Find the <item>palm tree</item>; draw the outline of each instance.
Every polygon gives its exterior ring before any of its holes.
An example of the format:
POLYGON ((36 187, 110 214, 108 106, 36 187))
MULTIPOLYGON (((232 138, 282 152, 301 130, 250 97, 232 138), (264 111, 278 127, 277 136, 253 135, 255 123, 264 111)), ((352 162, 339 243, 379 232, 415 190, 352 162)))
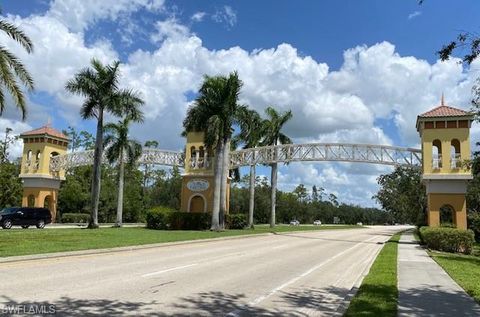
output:
MULTIPOLYGON (((116 124, 112 123, 105 125, 104 130, 106 134, 104 142, 106 149, 106 156, 111 164, 117 162, 118 168, 118 184, 117 207, 117 213, 115 227, 121 227, 122 225, 123 202, 125 161, 132 166, 142 154, 142 147, 140 143, 135 140, 129 139, 128 135, 130 122, 132 121, 129 116, 116 124)), ((143 122, 143 118, 141 115, 137 117, 137 122, 143 122)))
POLYGON ((196 99, 193 106, 188 109, 186 118, 183 123, 184 127, 184 136, 186 132, 197 131, 201 131, 205 133, 205 144, 207 148, 215 149, 215 161, 214 165, 215 183, 212 216, 212 230, 221 230, 223 227, 223 216, 226 210, 226 196, 227 180, 229 165, 229 145, 233 131, 232 126, 236 121, 236 116, 239 106, 237 103, 240 90, 242 83, 236 72, 231 72, 228 77, 224 76, 205 76, 204 81, 199 91, 199 95, 196 99))
POLYGON ((103 128, 104 112, 106 111, 116 116, 129 116, 133 119, 140 113, 139 108, 144 102, 137 94, 131 90, 119 88, 119 62, 115 61, 110 65, 104 65, 99 61, 94 58, 91 62, 92 68, 85 68, 76 74, 74 78, 67 82, 66 86, 66 90, 72 93, 85 97, 80 113, 83 119, 88 119, 95 118, 97 121, 94 155, 93 169, 91 211, 91 217, 88 228, 98 228, 98 209, 100 193, 101 172, 101 168, 103 149, 103 128))
MULTIPOLYGON (((22 113, 22 120, 25 120, 27 112, 25 96, 17 81, 17 79, 31 92, 34 88, 33 79, 20 60, 1 44, 0 46, 0 80, 1 84, 10 94, 13 98, 13 101, 22 113)), ((27 35, 21 30, 12 24, 4 20, 0 20, 0 29, 8 35, 12 39, 18 43, 29 53, 33 53, 33 44, 27 35)), ((5 109, 5 97, 2 90, 0 88, 0 115, 2 115, 5 109)))
MULTIPOLYGON (((292 143, 290 138, 281 132, 283 126, 286 122, 292 118, 292 113, 290 110, 283 113, 278 113, 275 109, 271 107, 267 107, 265 112, 266 112, 268 119, 264 120, 264 124, 262 133, 263 135, 262 145, 269 145, 274 146, 280 144, 288 144, 292 143)), ((274 227, 276 219, 275 213, 276 201, 277 177, 278 163, 271 163, 271 208, 270 227, 274 227)), ((275 150, 275 157, 277 153, 275 150)))
MULTIPOLYGON (((263 122, 259 114, 254 110, 249 109, 246 107, 240 107, 238 114, 238 120, 240 128, 240 133, 235 137, 237 141, 243 142, 243 149, 258 147, 262 138, 262 132, 263 122)), ((249 212, 248 225, 251 229, 253 226, 254 202, 255 188, 256 168, 255 164, 250 165, 250 180, 249 189, 250 193, 249 202, 249 212)))

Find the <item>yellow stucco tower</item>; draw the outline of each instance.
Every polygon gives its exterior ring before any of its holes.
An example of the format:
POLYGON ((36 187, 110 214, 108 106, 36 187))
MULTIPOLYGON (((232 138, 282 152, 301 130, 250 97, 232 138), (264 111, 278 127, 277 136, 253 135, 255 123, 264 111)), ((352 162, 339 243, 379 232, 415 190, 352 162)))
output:
MULTIPOLYGON (((204 132, 188 132, 187 137, 185 156, 185 172, 183 175, 181 197, 181 211, 188 212, 211 212, 213 208, 214 176, 214 159, 212 151, 206 148, 204 141, 204 132)), ((229 195, 231 195, 227 189, 227 211, 228 209, 229 195)))
POLYGON ((65 180, 63 171, 58 174, 51 173, 49 168, 50 162, 50 158, 59 155, 66 154, 68 143, 68 138, 62 133, 47 125, 37 129, 20 134, 24 144, 21 167, 21 172, 19 176, 23 182, 23 190, 22 206, 37 207, 48 207, 52 215, 52 221, 55 220, 56 214, 57 198, 61 180, 65 180))
POLYGON ((467 229, 467 220, 466 193, 468 180, 472 179, 471 171, 462 163, 470 159, 470 129, 474 114, 459 109, 447 106, 442 95, 441 105, 417 117, 416 126, 421 138, 423 174, 423 181, 426 186, 428 201, 427 217, 429 226, 438 226, 444 223, 452 223, 456 228, 467 229))

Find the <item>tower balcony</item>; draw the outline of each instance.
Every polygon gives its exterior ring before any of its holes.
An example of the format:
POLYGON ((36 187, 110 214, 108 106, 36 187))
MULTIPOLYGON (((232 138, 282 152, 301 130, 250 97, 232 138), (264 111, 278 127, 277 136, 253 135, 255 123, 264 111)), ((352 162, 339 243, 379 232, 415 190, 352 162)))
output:
POLYGON ((461 159, 461 155, 458 153, 454 155, 453 154, 450 160, 450 168, 453 169, 460 169, 462 164, 461 159))
POLYGON ((190 159, 190 165, 189 165, 192 170, 209 169, 212 165, 212 159, 210 158, 195 158, 195 157, 190 159))

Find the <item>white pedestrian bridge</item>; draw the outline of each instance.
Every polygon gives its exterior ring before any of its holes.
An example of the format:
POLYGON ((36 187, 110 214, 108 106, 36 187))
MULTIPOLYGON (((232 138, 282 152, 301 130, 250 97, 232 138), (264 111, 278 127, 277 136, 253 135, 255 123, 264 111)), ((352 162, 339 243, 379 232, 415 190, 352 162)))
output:
MULTIPOLYGON (((370 163, 396 166, 400 165, 407 166, 422 166, 422 155, 420 149, 381 145, 334 143, 312 143, 310 144, 293 144, 259 147, 234 151, 230 153, 231 168, 261 164, 300 162, 318 162, 325 161, 370 163)), ((185 164, 185 157, 184 152, 145 148, 137 163, 144 164, 151 164, 167 166, 175 166, 183 168, 185 164)), ((89 165, 93 164, 93 150, 70 153, 50 158, 50 171, 54 173, 77 166, 89 165)))

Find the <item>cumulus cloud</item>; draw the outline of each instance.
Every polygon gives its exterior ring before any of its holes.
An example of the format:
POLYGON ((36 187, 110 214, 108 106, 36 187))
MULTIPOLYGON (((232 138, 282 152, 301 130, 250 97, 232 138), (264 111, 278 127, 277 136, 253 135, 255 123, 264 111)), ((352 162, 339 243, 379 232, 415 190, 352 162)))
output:
POLYGON ((116 20, 120 14, 128 14, 137 11, 142 8, 152 11, 161 11, 164 6, 164 0, 84 0, 80 1, 74 0, 54 0, 51 5, 48 15, 58 20, 75 32, 83 31, 97 21, 104 19, 116 20))
POLYGON ((181 39, 187 37, 190 32, 188 28, 184 25, 180 24, 175 18, 170 18, 164 21, 157 21, 156 25, 155 25, 157 32, 152 34, 150 38, 152 42, 157 43, 162 42, 165 38, 169 38, 173 40, 177 39, 181 39))
MULTIPOLYGON (((12 129, 8 136, 15 136, 27 131, 32 130, 32 127, 26 123, 14 120, 5 119, 0 117, 0 139, 5 141, 6 131, 7 128, 12 129)), ((17 139, 17 140, 10 144, 8 151, 9 153, 9 159, 15 159, 21 157, 23 149, 23 142, 21 139, 17 139)))
MULTIPOLYGON (((344 51, 344 63, 339 70, 331 71, 327 64, 299 53, 291 44, 284 43, 275 47, 250 51, 237 47, 215 50, 206 48, 201 39, 177 19, 171 17, 156 22, 150 37, 156 47, 151 50, 138 50, 130 54, 121 68, 121 85, 138 90, 146 102, 145 107, 146 121, 142 126, 134 125, 132 135, 140 140, 157 139, 162 148, 180 150, 185 143, 180 136, 182 119, 193 96, 201 84, 204 75, 226 74, 237 69, 244 84, 240 98, 242 103, 248 104, 262 114, 267 106, 272 105, 282 111, 292 109, 294 116, 284 130, 297 142, 332 142, 392 144, 392 140, 375 123, 377 119, 393 120, 404 144, 410 146, 418 144, 418 135, 415 129, 416 115, 436 106, 443 91, 449 104, 468 109, 471 86, 478 73, 478 64, 466 69, 455 60, 431 63, 411 56, 400 56, 392 43, 384 42, 369 46, 359 46, 344 51)), ((9 20, 23 28, 35 41, 35 52, 29 56, 13 43, 9 48, 24 61, 34 78, 38 92, 47 94, 56 105, 31 106, 32 117, 44 124, 47 111, 54 111, 69 122, 78 120, 78 112, 82 101, 80 97, 67 94, 63 86, 79 69, 88 66, 91 58, 95 57, 106 63, 118 58, 117 50, 107 39, 87 45, 83 31, 100 19, 115 19, 120 14, 132 13, 142 8, 149 10, 162 10, 163 1, 144 0, 124 1, 91 1, 81 2, 56 0, 46 14, 26 17, 6 16, 9 20)), ((370 202, 370 195, 376 191, 375 175, 388 170, 381 167, 350 164, 296 164, 280 168, 280 180, 284 188, 302 183, 309 185, 318 184, 351 202, 370 202)), ((216 17, 231 26, 237 22, 234 10, 222 8, 221 12, 231 19, 216 17)), ((11 44, 0 33, 0 41, 11 44)), ((7 112, 3 118, 8 120, 14 118, 7 112)), ((17 121, 9 120, 4 123, 14 125, 17 121)))

